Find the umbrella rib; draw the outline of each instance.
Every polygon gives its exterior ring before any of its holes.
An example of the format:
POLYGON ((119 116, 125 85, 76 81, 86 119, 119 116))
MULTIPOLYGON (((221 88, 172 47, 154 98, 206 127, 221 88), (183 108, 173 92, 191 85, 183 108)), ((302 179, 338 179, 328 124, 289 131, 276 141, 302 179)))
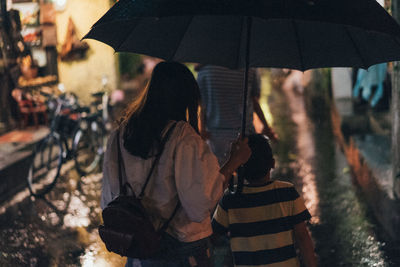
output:
POLYGON ((129 31, 129 32, 124 39, 123 37, 122 40, 114 50, 117 52, 122 45, 128 38, 133 31, 135 30, 139 23, 136 23, 129 31))
POLYGON ((295 19, 291 19, 292 24, 295 34, 296 41, 297 47, 300 63, 301 70, 303 71, 305 70, 304 65, 302 51, 299 35, 298 29, 294 20, 295 19))
POLYGON ((361 67, 366 68, 367 66, 367 65, 358 46, 350 32, 348 28, 349 27, 347 27, 343 25, 343 26, 345 30, 345 31, 349 37, 361 61, 363 66, 361 67))
POLYGON ((237 50, 237 55, 235 67, 239 68, 239 62, 241 53, 241 49, 242 45, 241 47, 242 42, 241 42, 243 34, 243 30, 244 26, 243 25, 245 20, 243 18, 241 25, 240 34, 237 50))
POLYGON ((400 45, 400 43, 398 39, 397 40, 396 36, 391 35, 393 39, 395 42, 396 43, 399 45, 400 45))
POLYGON ((187 31, 190 26, 191 23, 194 17, 195 16, 191 16, 186 28, 183 32, 182 30, 181 38, 180 36, 179 41, 174 52, 170 58, 169 56, 169 60, 173 60, 173 59, 175 56, 182 42, 183 38, 187 31))

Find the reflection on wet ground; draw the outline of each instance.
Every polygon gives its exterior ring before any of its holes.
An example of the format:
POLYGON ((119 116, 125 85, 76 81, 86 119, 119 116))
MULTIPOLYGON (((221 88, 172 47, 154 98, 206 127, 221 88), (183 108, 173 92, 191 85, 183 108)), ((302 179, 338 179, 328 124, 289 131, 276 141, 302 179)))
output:
POLYGON ((55 188, 43 199, 30 198, 27 190, 23 192, 9 205, 0 210, 0 225, 1 231, 0 248, 0 266, 120 266, 124 265, 124 259, 114 254, 108 253, 98 238, 97 226, 100 222, 100 213, 99 200, 102 174, 95 174, 80 178, 76 171, 69 167, 58 181, 55 188))
POLYGON ((302 193, 308 208, 314 217, 309 226, 315 243, 320 266, 400 266, 400 259, 398 255, 400 250, 400 245, 384 242, 380 232, 363 201, 362 196, 352 182, 348 165, 344 156, 336 144, 332 133, 329 115, 323 110, 313 111, 318 116, 310 120, 305 108, 302 94, 297 91, 293 87, 287 86, 277 77, 272 76, 274 86, 270 96, 270 108, 275 121, 275 126, 282 140, 275 148, 279 162, 279 166, 273 175, 280 179, 284 178, 295 183, 298 190, 302 193))
MULTIPOLYGON (((289 86, 283 86, 282 75, 272 75, 266 71, 263 82, 269 79, 272 85, 269 90, 262 95, 264 102, 268 99, 270 111, 274 120, 274 128, 278 132, 281 141, 274 145, 278 165, 273 175, 277 178, 294 182, 304 197, 308 208, 313 216, 310 227, 316 246, 320 266, 400 266, 399 246, 386 242, 379 235, 379 228, 370 217, 361 195, 357 191, 353 183, 344 157, 335 144, 330 127, 329 117, 323 112, 317 112, 320 117, 312 120, 307 116, 302 97, 302 91, 289 86)), ((27 190, 18 194, 14 199, 0 206, 0 266, 124 266, 125 259, 114 254, 108 253, 99 238, 97 232, 97 227, 101 220, 99 202, 101 183, 101 174, 95 174, 80 178, 70 163, 66 168, 55 187, 45 199, 31 199, 27 190)))

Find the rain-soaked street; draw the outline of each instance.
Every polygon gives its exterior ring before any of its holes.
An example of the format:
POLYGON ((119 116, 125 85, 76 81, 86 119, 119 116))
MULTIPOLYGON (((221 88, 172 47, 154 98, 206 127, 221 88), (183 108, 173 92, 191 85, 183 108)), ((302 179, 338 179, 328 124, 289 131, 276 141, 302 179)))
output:
POLYGON ((400 266, 399 245, 389 243, 384 241, 383 234, 368 210, 361 194, 353 182, 345 157, 336 144, 332 133, 329 109, 322 101, 313 102, 306 111, 306 105, 302 95, 303 91, 287 81, 272 78, 272 92, 270 100, 270 108, 274 118, 274 124, 282 140, 276 147, 279 165, 274 174, 276 178, 289 180, 295 183, 299 192, 303 193, 306 205, 313 217, 309 226, 314 240, 317 254, 319 258, 319 266, 400 266))
MULTIPOLYGON (((281 74, 265 71, 263 78, 263 92, 262 99, 264 109, 267 100, 275 129, 280 138, 280 142, 274 145, 278 165, 272 176, 277 178, 294 182, 299 192, 303 194, 307 206, 313 217, 309 226, 315 241, 316 252, 319 258, 319 266, 400 266, 399 245, 388 242, 371 214, 352 180, 346 160, 336 144, 332 133, 329 112, 325 105, 314 105, 307 112, 302 91, 283 81, 281 74)), ((0 207, 0 266, 122 266, 125 260, 117 255, 108 253, 97 236, 97 226, 100 222, 100 213, 99 200, 101 185, 101 173, 95 174, 80 178, 70 163, 65 165, 61 177, 53 190, 47 195, 46 199, 32 199, 27 189, 0 207)))

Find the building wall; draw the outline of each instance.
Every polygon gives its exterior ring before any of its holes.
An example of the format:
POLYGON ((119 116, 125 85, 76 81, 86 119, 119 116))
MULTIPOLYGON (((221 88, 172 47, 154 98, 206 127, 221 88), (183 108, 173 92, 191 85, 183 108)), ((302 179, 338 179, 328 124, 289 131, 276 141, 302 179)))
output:
MULTIPOLYGON (((395 193, 397 199, 400 199, 400 62, 395 62, 394 64, 392 76, 392 98, 391 102, 392 124, 392 144, 393 182, 393 189, 395 193)), ((392 9, 393 17, 400 23, 400 0, 392 0, 392 9)))
MULTIPOLYGON (((103 75, 107 75, 109 80, 109 84, 111 88, 115 88, 117 77, 117 66, 116 62, 117 58, 112 48, 100 42, 92 40, 85 40, 90 47, 87 53, 87 58, 79 61, 65 62, 59 60, 58 63, 59 78, 61 83, 65 85, 66 90, 76 93, 82 102, 89 103, 91 99, 90 94, 97 91, 101 88, 101 80, 103 75)), ((69 17, 71 17, 75 25, 79 40, 89 31, 91 26, 110 8, 110 0, 68 0, 65 10, 57 13, 56 23, 57 25, 58 51, 61 51, 61 46, 65 39, 69 17)))
POLYGON ((333 95, 335 99, 340 98, 352 98, 352 69, 350 68, 332 68, 331 72, 332 78, 333 95))

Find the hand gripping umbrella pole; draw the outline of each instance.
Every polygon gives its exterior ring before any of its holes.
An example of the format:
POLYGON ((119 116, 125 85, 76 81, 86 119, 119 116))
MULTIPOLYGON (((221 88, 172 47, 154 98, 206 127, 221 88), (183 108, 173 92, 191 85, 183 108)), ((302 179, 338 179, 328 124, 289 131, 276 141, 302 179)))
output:
MULTIPOLYGON (((247 106, 248 99, 248 86, 249 72, 250 50, 251 31, 252 25, 252 17, 246 16, 244 20, 246 32, 245 53, 245 65, 243 89, 242 119, 241 132, 241 137, 244 138, 246 133, 247 106)), ((243 173, 243 168, 241 165, 237 171, 237 184, 235 188, 234 181, 234 176, 231 177, 229 184, 229 189, 231 193, 235 194, 239 194, 242 192, 244 180, 243 173)))

